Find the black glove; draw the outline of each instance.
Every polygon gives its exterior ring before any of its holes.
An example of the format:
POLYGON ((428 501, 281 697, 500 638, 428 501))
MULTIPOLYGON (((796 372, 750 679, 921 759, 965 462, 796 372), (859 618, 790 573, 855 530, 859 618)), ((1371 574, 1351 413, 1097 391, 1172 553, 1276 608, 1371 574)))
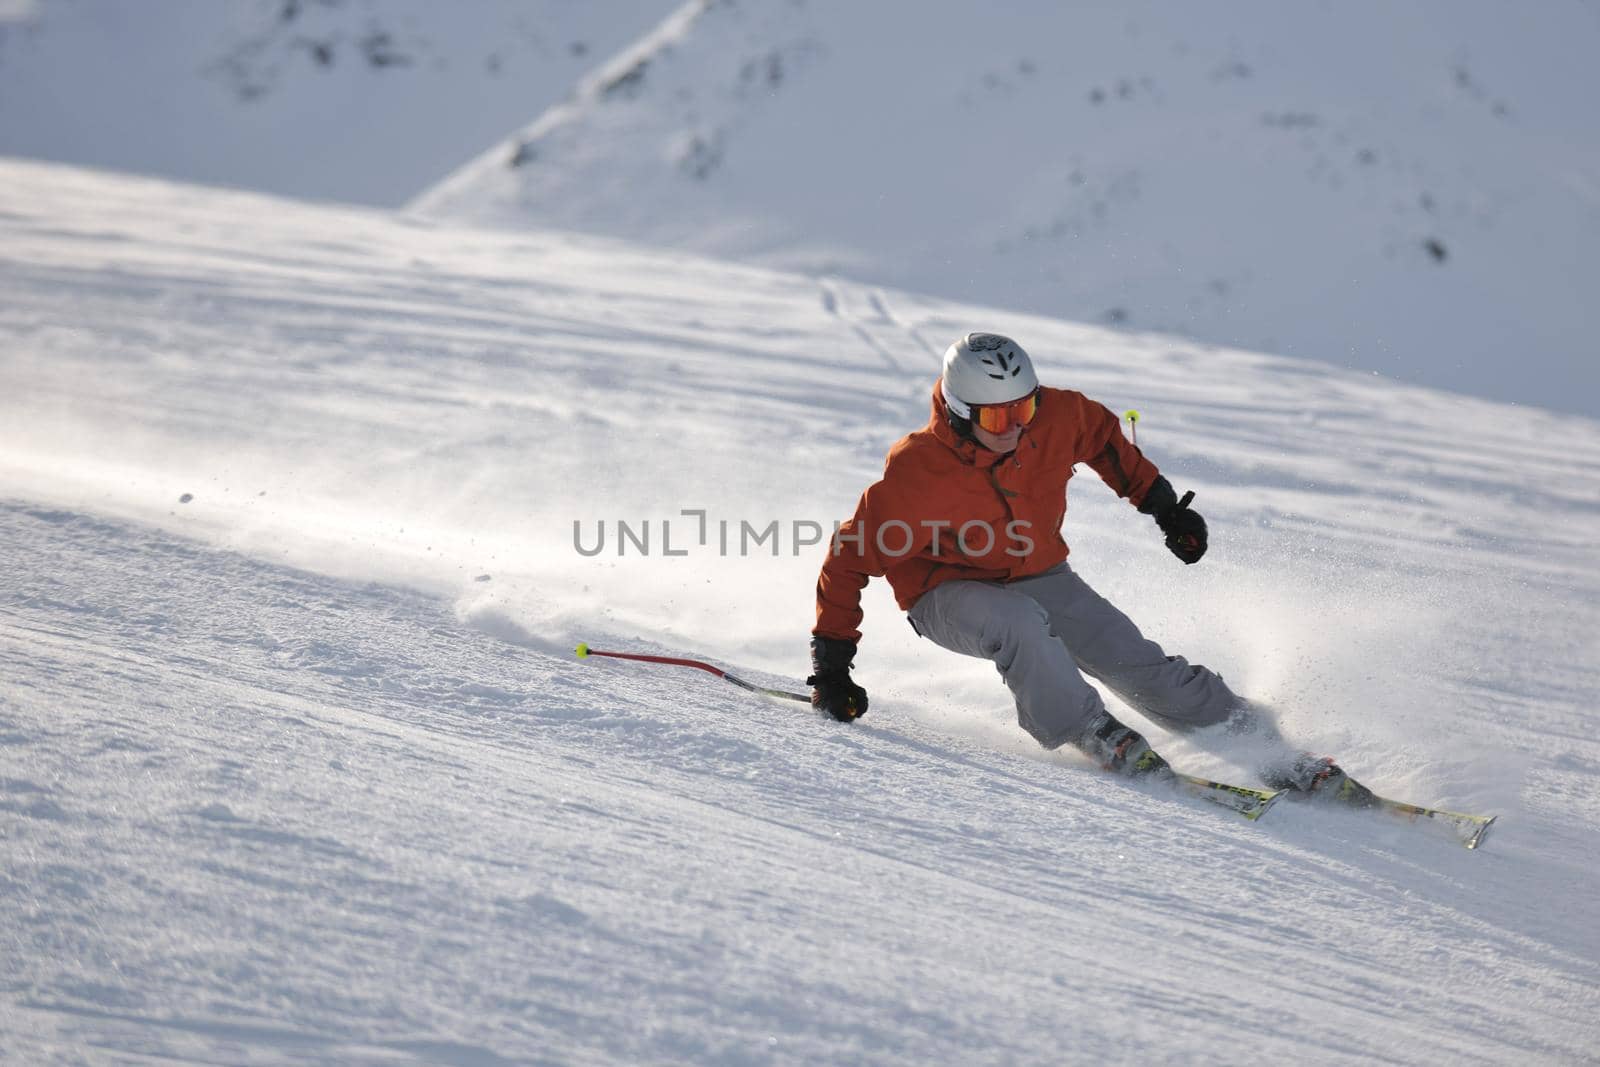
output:
POLYGON ((826 712, 839 721, 850 722, 867 712, 868 698, 864 689, 852 681, 849 672, 857 646, 854 641, 816 636, 811 641, 813 674, 806 679, 806 684, 813 686, 811 700, 813 707, 826 712))
POLYGON ((1200 514, 1188 506, 1195 493, 1189 490, 1180 501, 1166 478, 1159 476, 1146 495, 1139 509, 1143 513, 1152 515, 1165 536, 1165 542, 1170 551, 1185 564, 1197 563, 1206 553, 1208 537, 1206 523, 1200 514))

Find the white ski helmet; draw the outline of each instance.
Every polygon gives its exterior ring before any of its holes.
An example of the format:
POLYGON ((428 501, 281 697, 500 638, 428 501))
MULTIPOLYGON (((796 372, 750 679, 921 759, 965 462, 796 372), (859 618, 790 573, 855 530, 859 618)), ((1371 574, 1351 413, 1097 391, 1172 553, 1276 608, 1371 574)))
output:
POLYGON ((1039 383, 1030 359, 1024 349, 1009 337, 991 333, 974 332, 966 335, 949 346, 944 355, 941 390, 946 405, 952 414, 963 419, 971 419, 971 405, 1002 404, 1021 399, 1038 389, 1039 383))

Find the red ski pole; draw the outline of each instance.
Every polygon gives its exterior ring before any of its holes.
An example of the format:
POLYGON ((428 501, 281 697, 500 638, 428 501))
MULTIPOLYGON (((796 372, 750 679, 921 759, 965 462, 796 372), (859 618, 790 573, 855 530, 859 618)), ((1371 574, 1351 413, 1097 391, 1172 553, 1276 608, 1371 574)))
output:
POLYGON ((576 646, 575 652, 578 658, 599 657, 613 658, 641 662, 690 667, 708 672, 728 682, 746 690, 768 696, 798 701, 810 704, 811 698, 807 695, 757 686, 706 662, 681 658, 597 650, 592 649, 584 642, 576 646))

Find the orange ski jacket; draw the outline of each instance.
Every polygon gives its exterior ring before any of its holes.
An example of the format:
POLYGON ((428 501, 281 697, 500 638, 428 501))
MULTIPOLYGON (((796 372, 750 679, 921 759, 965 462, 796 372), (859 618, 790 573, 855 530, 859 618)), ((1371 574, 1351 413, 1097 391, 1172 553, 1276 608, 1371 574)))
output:
POLYGON ((902 610, 909 610, 922 595, 942 582, 960 579, 1012 581, 1040 573, 1062 562, 1070 552, 1061 531, 1074 464, 1087 463, 1118 495, 1138 506, 1160 473, 1122 433, 1119 420, 1109 409, 1072 390, 1042 388, 1036 415, 1011 454, 996 454, 954 434, 937 382, 928 426, 901 439, 888 452, 882 478, 863 493, 852 517, 835 533, 818 580, 815 636, 860 640, 861 592, 871 577, 886 577, 902 610))

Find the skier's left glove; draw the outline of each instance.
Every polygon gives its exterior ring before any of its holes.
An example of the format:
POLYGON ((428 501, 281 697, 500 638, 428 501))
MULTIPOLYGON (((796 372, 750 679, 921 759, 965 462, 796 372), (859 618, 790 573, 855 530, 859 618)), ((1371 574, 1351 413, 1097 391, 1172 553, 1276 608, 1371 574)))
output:
POLYGON ((1203 516, 1188 506, 1194 495, 1190 490, 1180 501, 1166 477, 1158 477, 1139 507, 1140 512, 1152 515, 1165 536, 1166 544, 1170 551, 1185 564, 1197 563, 1207 550, 1208 532, 1203 516))
POLYGON ((850 678, 849 672, 857 646, 854 641, 814 636, 811 642, 813 674, 806 679, 806 684, 813 686, 811 701, 815 708, 826 712, 839 721, 850 722, 864 714, 869 706, 866 691, 850 678))

